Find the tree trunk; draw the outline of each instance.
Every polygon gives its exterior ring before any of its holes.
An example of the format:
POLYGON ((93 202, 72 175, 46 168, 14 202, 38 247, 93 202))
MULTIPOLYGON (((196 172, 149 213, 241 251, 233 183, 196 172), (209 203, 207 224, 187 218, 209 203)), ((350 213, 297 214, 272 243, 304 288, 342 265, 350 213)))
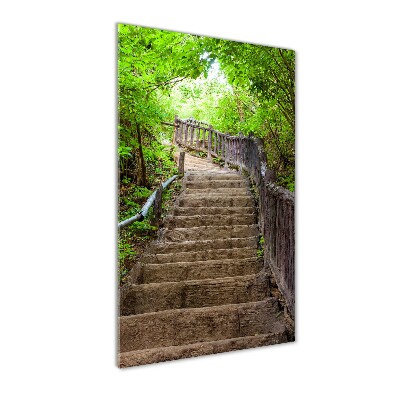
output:
POLYGON ((137 122, 136 125, 137 136, 138 146, 138 158, 137 179, 137 185, 140 186, 147 186, 146 168, 145 163, 143 152, 142 144, 142 140, 140 126, 137 122))

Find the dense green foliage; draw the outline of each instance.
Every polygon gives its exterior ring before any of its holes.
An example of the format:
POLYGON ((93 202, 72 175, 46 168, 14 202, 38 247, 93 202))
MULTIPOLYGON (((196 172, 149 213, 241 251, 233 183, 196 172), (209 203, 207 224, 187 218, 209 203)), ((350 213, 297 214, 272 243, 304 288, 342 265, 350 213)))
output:
POLYGON ((223 40, 204 39, 212 52, 209 57, 218 59, 219 63, 233 89, 231 102, 236 104, 229 107, 236 116, 235 127, 245 133, 254 132, 255 135, 264 139, 269 167, 277 172, 280 183, 293 190, 294 186, 295 98, 295 55, 293 51, 266 47, 223 40))
POLYGON ((277 173, 278 183, 294 191, 295 143, 295 90, 294 81, 295 75, 294 64, 295 60, 293 51, 265 47, 215 39, 205 38, 203 42, 204 49, 208 51, 208 59, 211 64, 212 77, 204 78, 204 76, 194 81, 185 81, 173 89, 176 110, 183 110, 177 114, 183 117, 193 116, 197 119, 211 123, 216 129, 233 134, 240 132, 247 134, 251 132, 264 140, 269 167, 277 173))
POLYGON ((205 38, 192 35, 119 24, 118 80, 119 102, 119 164, 122 177, 130 176, 135 184, 149 186, 148 177, 153 174, 145 169, 154 163, 154 153, 159 157, 162 150, 160 134, 163 130, 160 121, 172 121, 175 114, 183 118, 191 116, 210 123, 217 129, 235 134, 240 131, 246 134, 250 132, 264 139, 269 166, 276 171, 282 184, 293 190, 294 180, 295 75, 294 65, 295 57, 294 51, 210 38, 205 38))
POLYGON ((200 60, 201 46, 194 36, 177 33, 125 25, 119 25, 118 60, 118 92, 120 172, 123 177, 130 176, 137 185, 148 186, 147 165, 155 160, 146 159, 145 154, 150 157, 161 148, 153 143, 161 141, 157 134, 161 131, 160 122, 169 118, 167 108, 162 106, 163 96, 170 91, 171 87, 184 79, 195 78, 200 75, 205 65, 206 60, 200 60))
MULTIPOLYGON (((118 109, 119 117, 118 132, 119 136, 118 159, 120 185, 119 198, 119 221, 129 217, 138 211, 156 186, 176 172, 171 149, 169 145, 173 129, 160 124, 164 121, 172 122, 175 114, 182 118, 193 117, 213 125, 215 129, 233 134, 240 132, 247 134, 251 132, 264 140, 269 167, 277 173, 278 183, 294 191, 294 136, 295 94, 294 51, 277 49, 260 46, 121 24, 118 28, 118 109)), ((136 255, 131 246, 137 244, 141 237, 151 237, 155 229, 146 221, 133 224, 119 236, 121 275, 125 274, 123 266, 136 255)))

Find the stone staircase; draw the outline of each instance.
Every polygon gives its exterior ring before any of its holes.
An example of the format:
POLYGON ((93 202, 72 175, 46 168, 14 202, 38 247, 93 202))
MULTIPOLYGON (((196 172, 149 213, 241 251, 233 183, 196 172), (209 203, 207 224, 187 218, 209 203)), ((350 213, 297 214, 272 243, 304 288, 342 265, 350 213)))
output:
POLYGON ((244 176, 234 171, 222 168, 205 160, 186 154, 183 192, 179 197, 160 234, 160 240, 152 244, 140 261, 131 272, 129 282, 121 289, 119 329, 119 367, 125 367, 286 342, 290 339, 290 329, 277 299, 270 294, 270 272, 265 269, 257 254, 259 236, 254 201, 249 189, 249 182, 244 176))

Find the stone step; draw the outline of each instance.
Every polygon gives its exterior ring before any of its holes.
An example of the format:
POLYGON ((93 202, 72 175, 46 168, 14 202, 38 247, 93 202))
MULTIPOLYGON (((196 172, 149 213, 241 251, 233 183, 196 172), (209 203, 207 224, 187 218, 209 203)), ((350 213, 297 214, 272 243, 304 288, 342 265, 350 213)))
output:
POLYGON ((118 362, 120 368, 128 367, 174 360, 185 358, 214 354, 236 350, 240 350, 282 343, 286 343, 288 339, 286 331, 276 333, 264 334, 204 342, 199 342, 187 345, 153 348, 120 353, 118 362))
POLYGON ((244 187, 239 188, 204 188, 200 189, 190 188, 186 188, 183 197, 194 196, 200 196, 211 195, 215 196, 219 195, 230 196, 251 196, 249 189, 244 187))
POLYGON ((285 332, 283 317, 280 313, 276 298, 268 298, 262 301, 240 304, 231 304, 219 306, 187 309, 179 309, 119 317, 119 345, 121 353, 130 351, 160 347, 188 345, 194 343, 220 340, 273 333, 285 332))
POLYGON ((215 166, 217 165, 211 162, 212 161, 208 161, 205 159, 198 159, 194 160, 186 160, 185 164, 188 166, 215 166))
POLYGON ((185 189, 213 189, 234 188, 244 188, 248 191, 249 184, 245 180, 241 180, 235 179, 234 180, 230 179, 231 180, 190 180, 185 183, 185 189))
POLYGON ((223 181, 227 180, 236 181, 248 181, 242 175, 229 173, 230 172, 226 172, 226 173, 213 174, 203 173, 195 173, 187 174, 186 178, 186 182, 197 182, 218 181, 223 181))
POLYGON ((212 164, 212 160, 206 159, 208 158, 190 157, 185 157, 185 164, 212 164))
POLYGON ((255 213, 254 207, 251 206, 247 207, 217 207, 211 206, 209 207, 175 207, 172 209, 172 213, 175 217, 182 216, 188 216, 205 217, 217 215, 233 215, 231 216, 247 215, 255 213))
POLYGON ((243 276, 175 282, 154 283, 146 284, 132 285, 125 292, 123 297, 120 302, 120 311, 121 315, 135 315, 174 309, 207 307, 260 301, 267 297, 268 291, 268 282, 265 274, 243 276))
MULTIPOLYGON (((169 242, 161 241, 153 245, 153 254, 166 254, 210 250, 218 251, 224 249, 239 249, 249 247, 257 247, 259 238, 259 236, 251 236, 249 237, 231 238, 219 239, 189 240, 174 242, 169 242)), ((151 258, 151 251, 147 257, 151 258)))
POLYGON ((169 229, 176 228, 186 228, 203 226, 204 227, 214 226, 243 225, 250 225, 256 223, 256 215, 252 214, 224 215, 218 214, 210 215, 212 214, 205 215, 201 215, 185 216, 170 216, 165 219, 164 226, 169 229))
POLYGON ((202 171, 210 173, 211 172, 217 172, 220 171, 216 168, 212 167, 202 167, 204 168, 196 167, 185 167, 185 172, 189 172, 187 173, 202 171))
POLYGON ((176 282, 187 280, 197 280, 211 278, 218 278, 257 274, 263 267, 263 263, 261 259, 254 257, 252 258, 215 260, 188 262, 185 261, 160 264, 144 264, 140 266, 140 270, 137 279, 133 282, 139 284, 143 283, 176 282))
POLYGON ((196 171, 192 171, 184 176, 187 177, 192 175, 194 176, 213 175, 236 175, 241 176, 242 180, 244 177, 245 176, 242 176, 236 172, 230 169, 221 167, 215 164, 212 165, 215 166, 217 168, 218 172, 211 172, 209 173, 205 171, 200 170, 196 171))
MULTIPOLYGON (((196 251, 191 251, 175 253, 144 254, 142 258, 144 263, 153 263, 151 264, 160 263, 185 262, 191 262, 213 260, 234 259, 251 258, 257 256, 257 247, 251 246, 252 247, 217 249, 211 249, 196 251)), ((247 239, 236 239, 242 241, 247 239)), ((235 239, 230 239, 234 241, 235 239)))
POLYGON ((254 199, 250 196, 232 196, 224 194, 220 194, 216 195, 190 195, 179 197, 176 204, 180 207, 254 207, 254 199))
POLYGON ((210 160, 205 157, 201 157, 193 156, 187 153, 185 155, 185 162, 209 162, 210 160))
POLYGON ((255 225, 237 225, 215 226, 211 226, 205 227, 205 226, 186 228, 180 228, 164 229, 163 240, 172 242, 191 241, 200 240, 198 241, 207 240, 229 239, 234 238, 244 238, 258 236, 258 226, 254 224, 255 225))
POLYGON ((190 173, 196 171, 202 171, 210 173, 211 172, 217 172, 220 170, 219 167, 207 166, 202 167, 196 166, 186 166, 184 171, 190 173))
POLYGON ((192 168, 192 169, 196 168, 200 170, 206 168, 216 168, 220 169, 221 168, 216 165, 211 163, 187 163, 185 167, 189 169, 192 168))

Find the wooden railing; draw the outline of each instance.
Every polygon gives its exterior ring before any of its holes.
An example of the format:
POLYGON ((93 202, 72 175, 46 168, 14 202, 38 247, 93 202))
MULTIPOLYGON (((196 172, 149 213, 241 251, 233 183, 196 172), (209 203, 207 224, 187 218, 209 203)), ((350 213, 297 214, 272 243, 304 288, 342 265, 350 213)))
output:
POLYGON ((295 240, 294 193, 274 184, 274 172, 267 169, 267 160, 262 140, 253 136, 235 135, 219 132, 210 125, 192 118, 182 120, 175 116, 173 142, 188 149, 207 153, 208 158, 214 157, 224 161, 225 166, 235 167, 248 173, 256 189, 259 213, 258 217, 260 229, 264 239, 264 263, 271 268, 278 287, 285 299, 289 311, 294 317, 295 307, 295 277, 294 273, 295 263, 295 240))

